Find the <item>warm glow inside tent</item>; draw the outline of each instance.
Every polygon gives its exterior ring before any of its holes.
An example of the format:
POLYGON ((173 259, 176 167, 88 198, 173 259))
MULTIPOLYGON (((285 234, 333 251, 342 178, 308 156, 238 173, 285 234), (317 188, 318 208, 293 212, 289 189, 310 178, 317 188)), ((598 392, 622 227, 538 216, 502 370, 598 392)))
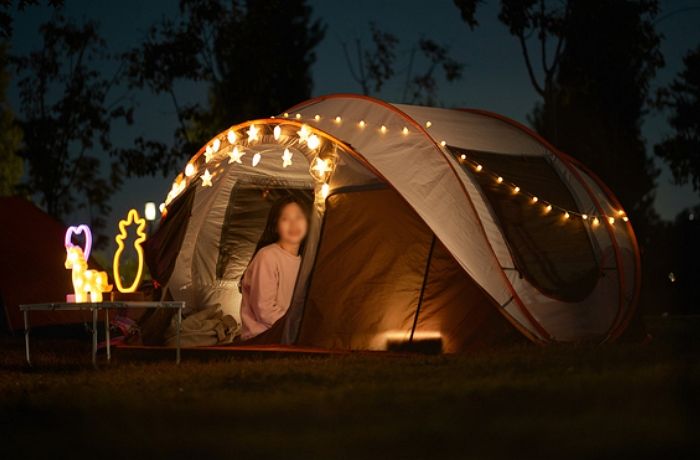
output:
POLYGON ((268 340, 284 343, 341 349, 384 349, 388 338, 399 337, 407 341, 439 335, 447 352, 463 351, 477 344, 490 343, 515 329, 534 342, 610 341, 620 336, 633 314, 639 293, 639 256, 632 227, 615 197, 590 171, 514 121, 488 112, 396 105, 357 95, 334 95, 308 100, 277 116, 236 125, 212 138, 184 167, 168 194, 159 229, 146 247, 152 275, 163 286, 164 296, 187 301, 188 308, 196 309, 215 303, 236 317, 240 299, 237 284, 260 237, 272 202, 282 194, 295 193, 313 202, 314 214, 292 303, 268 340))

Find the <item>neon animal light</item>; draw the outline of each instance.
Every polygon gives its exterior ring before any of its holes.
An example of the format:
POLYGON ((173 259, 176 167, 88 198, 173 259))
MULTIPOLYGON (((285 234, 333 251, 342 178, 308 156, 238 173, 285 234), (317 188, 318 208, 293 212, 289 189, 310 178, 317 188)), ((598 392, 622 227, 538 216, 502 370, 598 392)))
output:
POLYGON ((88 301, 88 293, 89 295, 89 301, 95 303, 103 301, 102 293, 112 291, 112 286, 108 284, 107 272, 88 269, 85 255, 80 247, 71 244, 66 246, 67 257, 65 263, 66 269, 72 270, 72 282, 74 290, 75 302, 79 303, 88 301))
POLYGON ((113 259, 113 273, 116 286, 119 292, 126 293, 131 293, 136 291, 141 280, 143 269, 144 258, 142 244, 146 239, 145 226, 146 228, 146 220, 139 217, 138 213, 135 209, 131 209, 128 213, 127 218, 119 222, 119 233, 115 239, 118 246, 113 259), (120 257, 124 249, 124 241, 127 236, 126 227, 136 223, 137 237, 133 243, 138 257, 138 264, 136 276, 130 286, 124 287, 121 280, 119 266, 120 257))

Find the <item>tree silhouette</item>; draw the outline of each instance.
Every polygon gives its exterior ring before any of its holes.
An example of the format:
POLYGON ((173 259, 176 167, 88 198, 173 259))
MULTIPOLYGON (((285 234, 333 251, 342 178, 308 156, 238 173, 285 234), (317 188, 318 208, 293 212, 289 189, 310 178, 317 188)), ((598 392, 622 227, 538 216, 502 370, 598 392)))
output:
POLYGON ((675 132, 655 147, 655 153, 669 164, 677 184, 684 184, 690 182, 695 190, 700 192, 700 45, 684 57, 684 68, 668 88, 663 89, 660 93, 660 107, 670 109, 669 123, 675 132))
POLYGON ((165 19, 151 27, 143 44, 125 54, 132 87, 148 89, 156 94, 168 95, 180 120, 172 144, 144 138, 137 139, 135 147, 121 152, 134 171, 145 173, 155 159, 158 168, 165 173, 179 166, 180 160, 192 154, 215 133, 239 121, 270 116, 310 96, 312 88, 310 69, 315 59, 314 49, 326 33, 320 21, 311 21, 311 10, 304 0, 249 0, 244 2, 213 0, 181 0, 178 19, 165 19), (183 81, 207 85, 209 105, 185 104, 179 86, 183 81))
MULTIPOLYGON (((98 62, 110 58, 95 22, 76 24, 55 12, 50 21, 40 27, 42 47, 24 56, 16 56, 11 59, 17 70, 20 105, 19 123, 24 134, 24 141, 19 151, 28 168, 26 181, 21 184, 21 190, 27 195, 36 197, 50 214, 64 221, 74 210, 87 209, 93 229, 98 232, 105 226, 105 217, 111 209, 108 202, 110 195, 121 182, 118 158, 105 168, 100 158, 105 152, 114 156, 117 152, 110 139, 112 121, 120 119, 130 123, 132 114, 119 98, 109 101, 119 74, 107 79, 97 70, 98 62)), ((106 237, 102 235, 96 240, 96 247, 106 243, 106 237)))
MULTIPOLYGON (((531 83, 542 99, 533 111, 530 121, 537 131, 559 148, 577 158, 590 167, 612 188, 629 214, 642 241, 647 241, 649 226, 658 219, 653 208, 655 180, 658 173, 647 153, 640 126, 645 113, 650 81, 664 61, 659 49, 660 38, 652 23, 659 9, 655 0, 569 0, 561 2, 502 0, 499 17, 520 44, 531 83)), ((470 18, 478 1, 456 0, 462 14, 470 18)))
POLYGON ((400 102, 432 106, 438 104, 438 85, 436 74, 441 70, 446 81, 452 82, 462 78, 463 64, 451 57, 447 46, 439 44, 433 40, 423 37, 417 40, 416 44, 411 47, 405 67, 406 71, 397 71, 398 61, 397 50, 400 40, 393 34, 381 30, 374 23, 370 23, 371 47, 366 47, 358 37, 354 42, 354 51, 346 41, 341 44, 350 74, 360 87, 364 95, 379 94, 386 83, 399 75, 406 78, 400 102), (416 71, 416 53, 426 64, 420 71, 416 71))
POLYGON ((6 93, 10 78, 7 68, 8 58, 6 52, 7 48, 4 44, 0 44, 0 196, 14 195, 23 171, 22 159, 16 154, 20 146, 22 137, 22 133, 19 127, 16 123, 12 112, 5 101, 6 93))

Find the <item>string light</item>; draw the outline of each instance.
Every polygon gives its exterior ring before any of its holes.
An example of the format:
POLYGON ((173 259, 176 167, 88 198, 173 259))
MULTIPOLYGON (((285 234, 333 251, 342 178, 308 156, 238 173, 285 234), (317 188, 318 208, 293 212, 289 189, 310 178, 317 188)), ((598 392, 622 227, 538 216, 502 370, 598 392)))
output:
POLYGON ((261 155, 258 151, 257 153, 255 153, 252 159, 252 166, 254 167, 258 165, 261 160, 261 155))
POLYGON ((283 164, 283 168, 285 168, 292 165, 292 157, 293 155, 291 151, 287 148, 286 147, 282 156, 283 164))
POLYGON ((326 199, 329 194, 330 189, 329 184, 325 183, 323 183, 323 184, 321 187, 321 194, 324 200, 326 199))
POLYGON ((445 140, 442 140, 440 143, 441 146, 444 147, 445 147, 447 143, 446 142, 445 140))
POLYGON ((284 118, 289 118, 289 113, 286 112, 283 114, 284 118))
POLYGON ((608 217, 608 222, 610 225, 614 225, 615 221, 615 218, 613 217, 608 217))
POLYGON ((158 208, 160 213, 163 214, 165 212, 166 208, 166 207, 165 203, 160 203, 159 207, 158 208))
POLYGON ((546 205, 545 209, 545 213, 549 213, 552 209, 552 205, 551 204, 547 204, 549 205, 546 205))
POLYGON ((504 180, 503 177, 499 176, 496 180, 497 183, 501 184, 503 181, 504 180))
POLYGON ((564 212, 563 216, 564 220, 568 220, 570 217, 570 216, 569 212, 564 212))
POLYGON ((426 121, 425 126, 426 128, 430 128, 432 126, 432 122, 430 121, 426 121))
POLYGON ((461 160, 464 160, 462 161, 466 160, 466 156, 465 154, 461 154, 460 156, 461 160))
POLYGON ((622 219, 624 222, 628 222, 629 220, 627 216, 623 216, 622 219))
POLYGON ((248 139, 249 144, 250 143, 257 140, 258 140, 259 131, 261 131, 253 124, 252 123, 247 131, 248 139))
POLYGON ((314 117, 315 121, 318 122, 319 122, 321 118, 319 114, 316 114, 314 117))
POLYGON ((205 153, 205 162, 208 163, 211 159, 213 155, 212 147, 208 145, 206 148, 205 153))
POLYGON ((520 187, 516 186, 514 187, 513 188, 513 194, 518 194, 520 191, 520 187))
POLYGON ((592 221, 592 225, 595 227, 597 227, 599 225, 599 221, 598 217, 594 217, 592 221))
POLYGON ((320 140, 318 136, 314 134, 313 134, 308 137, 307 142, 307 146, 312 150, 313 150, 317 149, 320 145, 320 140))
POLYGON ((387 132, 387 127, 385 125, 381 125, 380 130, 381 133, 384 134, 387 132))
POLYGON ((342 118, 340 116, 336 116, 334 121, 335 121, 336 124, 340 124, 342 122, 342 118))
POLYGON ((588 215, 586 214, 582 214, 581 216, 583 220, 588 220, 588 215))
POLYGON ((237 140, 238 136, 236 132, 232 129, 230 129, 227 133, 227 139, 230 145, 231 144, 235 144, 237 140))
POLYGON ((309 125, 303 124, 300 129, 297 133, 300 140, 300 142, 306 142, 311 132, 309 125))
POLYGON ((275 140, 279 140, 279 139, 281 135, 281 127, 282 126, 278 125, 274 127, 273 132, 273 136, 275 140))
POLYGON ((205 173, 201 176, 202 184, 203 187, 211 187, 212 185, 212 176, 208 169, 205 169, 205 173))
POLYGON ((531 198, 531 202, 534 204, 538 202, 538 200, 539 200, 537 196, 534 196, 531 198))
POLYGON ((402 130, 402 134, 405 135, 407 135, 409 132, 408 128, 404 126, 402 130))
POLYGON ((483 168, 484 167, 480 164, 477 164, 476 168, 475 168, 477 172, 481 172, 483 168))
POLYGON ((364 120, 360 120, 360 123, 359 121, 358 125, 360 128, 365 128, 366 126, 366 122, 364 120))
POLYGON ((241 152, 238 147, 239 146, 234 146, 234 147, 229 154, 230 159, 229 159, 228 163, 230 164, 235 163, 242 164, 241 158, 246 154, 245 152, 241 152))
POLYGON ((190 177, 194 175, 196 171, 194 165, 191 163, 187 163, 186 167, 185 168, 185 176, 190 177))
POLYGON ((301 114, 299 113, 298 112, 295 116, 297 120, 301 119, 301 114))
POLYGON ((214 153, 218 152, 219 148, 220 148, 221 142, 219 138, 216 138, 213 143, 212 145, 212 149, 214 153))

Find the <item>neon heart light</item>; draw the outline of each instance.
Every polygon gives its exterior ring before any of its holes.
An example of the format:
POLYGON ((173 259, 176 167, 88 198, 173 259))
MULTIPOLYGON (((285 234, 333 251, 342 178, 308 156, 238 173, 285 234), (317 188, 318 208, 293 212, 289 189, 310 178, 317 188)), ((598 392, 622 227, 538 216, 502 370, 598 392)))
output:
POLYGON ((92 241, 92 237, 90 228, 86 224, 82 224, 77 226, 69 226, 66 232, 64 241, 64 245, 67 249, 77 246, 72 243, 72 239, 73 235, 77 235, 84 234, 85 244, 84 248, 82 251, 85 261, 88 261, 91 251, 92 241))

